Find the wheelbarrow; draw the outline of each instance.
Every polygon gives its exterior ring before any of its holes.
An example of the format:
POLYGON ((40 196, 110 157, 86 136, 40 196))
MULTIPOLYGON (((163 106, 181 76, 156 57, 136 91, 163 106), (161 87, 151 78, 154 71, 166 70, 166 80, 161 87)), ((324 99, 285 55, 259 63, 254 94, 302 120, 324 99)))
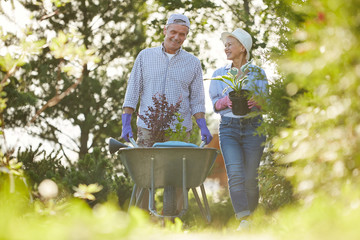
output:
MULTIPOLYGON (((175 141, 171 141, 163 143, 157 143, 152 147, 138 147, 133 139, 130 140, 133 147, 123 144, 110 137, 109 145, 110 153, 118 152, 121 161, 127 170, 134 183, 134 185, 130 201, 129 208, 134 205, 138 206, 143 197, 144 190, 148 188, 149 194, 149 200, 148 209, 154 216, 162 218, 166 217, 169 218, 181 217, 188 209, 188 190, 191 189, 193 193, 202 215, 208 222, 211 222, 211 215, 204 186, 204 182, 214 164, 216 158, 219 150, 212 148, 203 148, 206 142, 202 142, 200 146, 194 144, 175 141), (183 193, 183 206, 180 213, 168 216, 158 213, 155 207, 155 189, 164 188, 168 186, 176 188, 181 188, 183 193), (201 201, 196 188, 200 187, 203 203, 201 201), (139 191, 138 197, 135 195, 139 191)), ((177 207, 171 201, 167 202, 164 198, 164 209, 168 208, 177 207), (170 206, 165 206, 165 204, 170 204, 170 206)))

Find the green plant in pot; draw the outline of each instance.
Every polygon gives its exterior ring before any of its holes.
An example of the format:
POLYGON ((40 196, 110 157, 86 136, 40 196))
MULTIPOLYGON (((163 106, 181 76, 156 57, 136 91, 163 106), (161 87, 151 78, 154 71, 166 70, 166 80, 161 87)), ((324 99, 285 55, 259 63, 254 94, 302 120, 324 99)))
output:
POLYGON ((232 110, 233 114, 238 115, 244 115, 248 114, 251 110, 248 106, 248 101, 251 95, 250 91, 244 88, 247 84, 249 80, 246 74, 247 71, 251 62, 250 60, 248 63, 244 64, 241 68, 240 74, 237 68, 233 67, 228 71, 226 75, 211 78, 208 80, 218 80, 223 82, 228 85, 223 91, 224 94, 230 87, 233 90, 229 93, 229 97, 232 102, 232 110))

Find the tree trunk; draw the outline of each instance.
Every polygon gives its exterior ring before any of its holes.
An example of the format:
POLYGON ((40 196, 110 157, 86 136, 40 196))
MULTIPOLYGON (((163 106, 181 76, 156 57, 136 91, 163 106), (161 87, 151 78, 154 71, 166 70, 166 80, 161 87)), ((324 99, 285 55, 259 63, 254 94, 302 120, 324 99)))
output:
MULTIPOLYGON (((85 156, 88 152, 88 143, 91 126, 90 126, 88 117, 92 114, 90 111, 90 106, 86 105, 87 104, 82 104, 84 109, 83 109, 79 111, 83 114, 85 118, 83 123, 79 125, 81 134, 80 137, 80 148, 79 157, 81 158, 85 156)), ((87 67, 87 65, 85 65, 83 71, 83 80, 84 80, 81 87, 83 88, 87 88, 88 87, 83 84, 87 85, 89 80, 89 71, 87 67)))
POLYGON ((81 131, 80 140, 80 146, 79 159, 84 157, 88 152, 88 145, 87 145, 89 137, 89 129, 83 129, 82 127, 81 131))
POLYGON ((243 4, 244 8, 245 16, 244 21, 245 19, 246 28, 248 28, 252 24, 250 20, 250 13, 249 0, 244 0, 244 6, 243 4))

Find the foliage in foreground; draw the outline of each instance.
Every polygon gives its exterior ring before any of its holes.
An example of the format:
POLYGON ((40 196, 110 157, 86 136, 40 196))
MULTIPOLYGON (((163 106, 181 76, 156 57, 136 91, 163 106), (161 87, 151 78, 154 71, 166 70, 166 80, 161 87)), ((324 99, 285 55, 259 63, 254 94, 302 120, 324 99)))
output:
POLYGON ((98 203, 107 201, 109 195, 117 195, 119 206, 126 204, 131 194, 132 184, 129 177, 122 167, 117 163, 115 159, 110 158, 102 153, 99 149, 95 149, 93 153, 86 154, 84 157, 73 163, 69 162, 67 167, 55 151, 47 155, 44 150, 40 150, 40 145, 35 149, 30 148, 23 151, 18 150, 18 161, 22 164, 22 168, 28 178, 30 186, 36 190, 41 182, 46 179, 50 179, 54 181, 59 185, 60 191, 63 195, 71 195, 74 191, 74 187, 76 187, 80 184, 84 184, 88 185, 98 183, 102 188, 102 190, 96 193, 94 201, 89 201, 89 204, 93 206, 98 203))
POLYGON ((83 200, 69 197, 61 200, 38 198, 33 201, 29 198, 29 193, 21 181, 16 181, 17 191, 10 194, 7 180, 1 174, 0 195, 0 239, 21 239, 25 237, 29 239, 52 239, 56 240, 69 239, 162 239, 167 238, 188 239, 192 237, 199 239, 222 239, 239 237, 243 236, 262 239, 341 239, 358 239, 360 235, 357 226, 360 219, 360 192, 356 185, 347 184, 341 191, 346 201, 337 201, 325 195, 318 194, 311 204, 304 203, 287 207, 278 211, 272 215, 267 215, 258 210, 252 218, 253 226, 248 232, 235 232, 238 223, 232 219, 226 220, 217 217, 219 212, 229 211, 229 204, 219 202, 213 212, 213 222, 209 225, 203 224, 199 216, 194 218, 196 224, 190 225, 184 225, 180 219, 176 219, 174 223, 168 222, 164 225, 141 210, 133 208, 128 214, 118 207, 117 203, 112 200, 96 205, 92 208, 83 200), (216 225, 224 221, 222 226, 216 225))
MULTIPOLYGON (((318 192, 325 192, 330 196, 339 199, 343 198, 340 190, 345 183, 350 182, 356 183, 360 181, 360 125, 359 102, 360 88, 360 65, 359 58, 360 44, 358 12, 360 5, 359 1, 344 1, 340 2, 335 0, 321 1, 312 0, 300 5, 294 5, 293 9, 297 14, 302 15, 302 19, 294 20, 291 35, 287 38, 292 39, 293 45, 291 49, 279 59, 279 66, 286 80, 284 84, 285 95, 289 100, 290 107, 287 115, 288 125, 283 125, 281 130, 273 140, 274 148, 274 158, 279 162, 290 165, 285 174, 292 182, 295 191, 299 196, 311 199, 318 192)), ((292 0, 285 3, 292 7, 292 0)))

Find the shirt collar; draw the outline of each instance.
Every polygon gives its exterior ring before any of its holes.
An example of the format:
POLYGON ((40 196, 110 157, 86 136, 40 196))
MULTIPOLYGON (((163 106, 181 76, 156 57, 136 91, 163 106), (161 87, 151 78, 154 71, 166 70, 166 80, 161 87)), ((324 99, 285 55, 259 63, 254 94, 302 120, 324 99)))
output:
MULTIPOLYGON (((165 47, 163 42, 161 45, 161 50, 162 48, 163 53, 165 53, 165 47)), ((179 53, 180 53, 180 52, 182 49, 182 47, 181 47, 176 51, 175 55, 179 53)))
POLYGON ((226 65, 225 68, 227 70, 229 70, 231 68, 232 64, 233 63, 230 63, 226 65))
MULTIPOLYGON (((225 68, 227 71, 231 69, 232 63, 230 63, 226 65, 225 68)), ((251 72, 249 71, 247 74, 248 74, 251 72)), ((251 66, 252 66, 252 64, 248 65, 251 66)))

